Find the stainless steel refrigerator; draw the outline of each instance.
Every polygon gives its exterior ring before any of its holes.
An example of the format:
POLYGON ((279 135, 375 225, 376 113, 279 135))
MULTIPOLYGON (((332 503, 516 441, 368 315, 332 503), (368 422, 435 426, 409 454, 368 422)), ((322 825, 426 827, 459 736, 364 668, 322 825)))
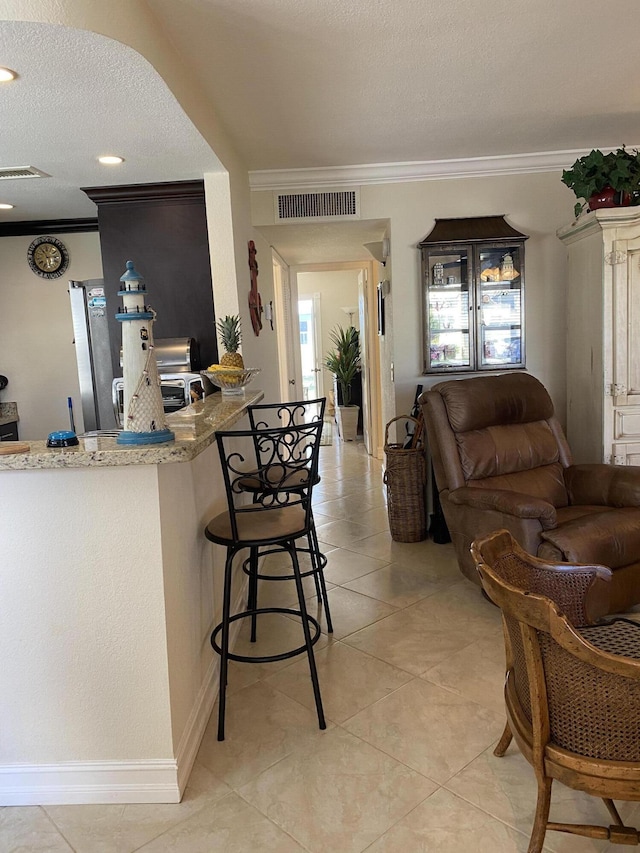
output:
POLYGON ((69 281, 69 288, 83 417, 85 431, 102 430, 114 430, 118 428, 112 399, 113 370, 112 366, 106 300, 103 279, 94 279, 83 281, 69 281))

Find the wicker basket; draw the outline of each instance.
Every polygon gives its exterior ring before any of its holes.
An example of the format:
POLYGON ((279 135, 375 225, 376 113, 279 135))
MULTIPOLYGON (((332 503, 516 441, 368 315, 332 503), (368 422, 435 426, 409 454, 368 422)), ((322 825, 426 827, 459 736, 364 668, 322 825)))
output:
POLYGON ((386 471, 383 478, 387 489, 387 503, 390 531, 393 540, 401 542, 416 542, 426 539, 427 533, 425 498, 426 464, 422 419, 416 419, 409 416, 401 416, 393 419, 386 425, 385 438, 386 471), (411 447, 406 448, 400 443, 389 443, 389 428, 397 421, 413 422, 415 426, 411 447))

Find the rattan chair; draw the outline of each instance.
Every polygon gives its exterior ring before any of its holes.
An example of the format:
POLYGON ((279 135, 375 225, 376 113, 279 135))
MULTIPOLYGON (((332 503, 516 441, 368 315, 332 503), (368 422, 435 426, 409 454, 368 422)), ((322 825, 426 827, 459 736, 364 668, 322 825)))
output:
POLYGON ((607 611, 611 571, 605 567, 546 563, 526 553, 505 529, 473 543, 472 552, 485 593, 502 609, 508 667, 504 689, 508 724, 494 754, 503 756, 513 736, 520 749, 534 769, 538 785, 537 805, 528 853, 541 853, 547 829, 629 845, 640 843, 638 830, 624 825, 612 799, 640 801, 640 625, 623 618, 591 625, 607 611), (555 778, 569 787, 602 798, 614 824, 609 826, 560 823, 548 821, 552 783, 555 778))
POLYGON ((226 548, 222 619, 211 634, 212 647, 221 655, 218 724, 218 740, 224 740, 228 660, 261 663, 286 659, 306 652, 308 659, 320 729, 326 728, 313 650, 313 646, 320 635, 320 624, 307 613, 296 544, 297 540, 308 537, 312 522, 311 505, 313 483, 317 480, 318 455, 322 422, 272 429, 218 432, 216 436, 227 497, 227 510, 211 520, 204 531, 207 539, 226 548), (258 616, 274 613, 297 616, 301 620, 304 639, 303 645, 274 655, 251 656, 232 653, 229 648, 230 623, 247 618, 251 619, 251 640, 255 642, 258 616), (298 598, 298 609, 278 607, 257 608, 258 550, 276 546, 289 554, 298 598), (231 615, 231 601, 234 556, 245 547, 250 551, 249 602, 247 610, 231 615), (251 500, 243 483, 249 469, 259 485, 251 500), (255 458, 255 441, 260 447, 259 459, 255 458))
MULTIPOLYGON (((247 409, 251 429, 257 433, 265 430, 308 423, 317 423, 324 424, 326 397, 308 400, 251 405, 247 409)), ((310 554, 311 570, 302 573, 302 577, 313 576, 318 600, 324 609, 328 633, 333 633, 333 628, 324 575, 327 559, 320 549, 311 507, 311 522, 306 546, 296 545, 298 553, 310 554)), ((276 470, 273 481, 269 482, 268 472, 263 471, 263 477, 257 478, 252 471, 239 482, 240 486, 257 496, 265 489, 265 475, 268 489, 272 491, 278 488, 295 489, 301 472, 296 471, 290 479, 282 475, 282 471, 276 470)), ((250 560, 246 560, 243 565, 244 572, 251 576, 253 570, 255 580, 280 581, 288 581, 293 579, 293 574, 274 574, 263 572, 253 568, 250 560)), ((256 460, 267 462, 262 451, 260 439, 257 435, 254 441, 256 460)), ((263 557, 281 550, 278 545, 268 548, 261 548, 259 554, 263 557)), ((257 594, 257 583, 250 583, 249 595, 257 594)), ((248 607, 257 607, 257 597, 249 600, 248 607)), ((320 481, 320 475, 316 472, 314 486, 320 481)))

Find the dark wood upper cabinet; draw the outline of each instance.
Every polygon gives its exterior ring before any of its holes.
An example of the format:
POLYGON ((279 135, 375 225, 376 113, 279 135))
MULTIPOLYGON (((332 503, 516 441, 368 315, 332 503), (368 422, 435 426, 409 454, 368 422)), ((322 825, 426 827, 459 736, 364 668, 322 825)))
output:
POLYGON ((98 223, 111 341, 114 375, 121 375, 119 357, 121 330, 115 316, 119 303, 120 276, 124 273, 127 260, 132 260, 136 268, 144 277, 148 292, 148 305, 157 312, 154 338, 195 338, 199 346, 201 368, 218 361, 211 273, 203 181, 82 188, 98 208, 98 223))

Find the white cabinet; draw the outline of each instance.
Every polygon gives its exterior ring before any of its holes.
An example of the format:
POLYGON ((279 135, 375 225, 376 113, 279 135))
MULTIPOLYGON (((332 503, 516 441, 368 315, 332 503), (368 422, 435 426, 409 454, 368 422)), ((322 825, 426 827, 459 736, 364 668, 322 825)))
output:
POLYGON ((597 209, 556 232, 568 249, 567 323, 567 436, 576 462, 612 462, 625 465, 640 465, 640 207, 597 209))

